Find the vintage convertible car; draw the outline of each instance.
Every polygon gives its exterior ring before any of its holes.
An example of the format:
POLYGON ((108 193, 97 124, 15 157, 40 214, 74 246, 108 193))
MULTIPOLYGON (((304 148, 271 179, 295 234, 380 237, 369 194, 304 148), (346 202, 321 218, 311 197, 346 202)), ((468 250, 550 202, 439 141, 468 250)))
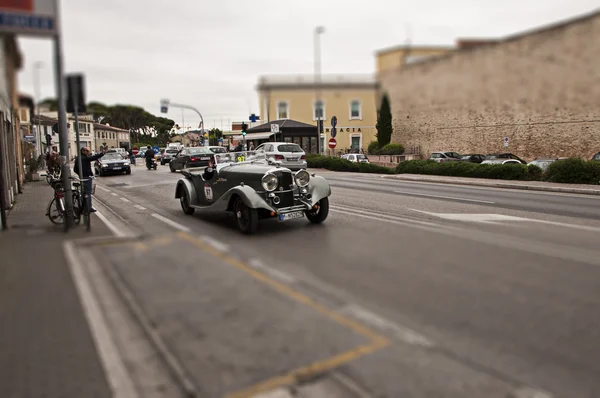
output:
POLYGON ((330 185, 323 177, 311 175, 304 169, 294 173, 276 162, 269 161, 253 152, 233 152, 213 155, 213 166, 189 169, 182 171, 183 176, 176 185, 175 198, 179 199, 184 213, 191 215, 197 210, 201 212, 232 212, 238 227, 244 233, 251 234, 257 230, 259 219, 276 218, 279 222, 305 217, 312 223, 322 223, 328 216, 329 207, 330 185))

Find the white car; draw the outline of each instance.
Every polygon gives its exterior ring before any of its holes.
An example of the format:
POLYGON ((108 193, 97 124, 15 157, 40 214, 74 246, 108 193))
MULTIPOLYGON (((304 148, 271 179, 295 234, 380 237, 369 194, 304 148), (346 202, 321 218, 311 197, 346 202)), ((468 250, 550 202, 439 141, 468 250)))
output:
POLYGON ((285 167, 291 170, 299 170, 307 168, 306 153, 298 144, 282 142, 268 142, 260 145, 254 151, 257 158, 263 156, 268 160, 277 161, 281 163, 281 166, 285 167))
POLYGON ((369 163, 369 161, 367 157, 363 154, 345 154, 340 157, 351 162, 369 163))

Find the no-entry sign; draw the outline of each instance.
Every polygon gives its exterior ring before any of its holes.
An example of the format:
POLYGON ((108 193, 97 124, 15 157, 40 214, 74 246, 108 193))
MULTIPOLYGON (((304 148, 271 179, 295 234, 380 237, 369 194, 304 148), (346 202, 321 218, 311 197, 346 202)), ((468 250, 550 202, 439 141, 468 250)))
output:
POLYGON ((330 139, 328 143, 329 148, 333 149, 335 148, 337 143, 335 139, 336 138, 330 138, 330 139))
POLYGON ((136 147, 132 149, 132 153, 133 155, 137 155, 139 153, 139 149, 136 147))

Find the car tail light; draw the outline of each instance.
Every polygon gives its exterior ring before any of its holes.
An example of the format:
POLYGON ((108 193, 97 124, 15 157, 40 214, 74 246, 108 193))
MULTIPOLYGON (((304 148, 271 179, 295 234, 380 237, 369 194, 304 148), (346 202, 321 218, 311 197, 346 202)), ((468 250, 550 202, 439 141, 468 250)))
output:
POLYGON ((306 155, 303 155, 299 158, 302 160, 306 160, 306 155))
POLYGON ((195 161, 199 161, 199 158, 195 157, 191 157, 190 160, 190 161, 195 162, 195 161))
POLYGON ((282 155, 274 155, 274 159, 277 160, 284 160, 284 156, 282 155))

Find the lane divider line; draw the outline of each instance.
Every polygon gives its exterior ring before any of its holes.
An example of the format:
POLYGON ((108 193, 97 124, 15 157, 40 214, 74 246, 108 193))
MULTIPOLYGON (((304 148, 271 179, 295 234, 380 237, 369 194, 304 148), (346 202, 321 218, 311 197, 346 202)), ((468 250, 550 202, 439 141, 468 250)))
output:
POLYGON ((436 199, 447 199, 463 201, 478 203, 491 204, 495 204, 496 202, 489 201, 479 200, 464 198, 449 196, 435 195, 418 193, 405 191, 396 190, 392 192, 407 195, 411 195, 424 197, 428 197, 436 199))
POLYGON ((138 204, 135 204, 134 207, 138 209, 143 211, 147 209, 146 208, 138 204))
POLYGON ((97 188, 105 192, 112 192, 108 189, 103 187, 104 186, 98 185, 97 184, 97 188))
POLYGON ((152 217, 153 217, 159 220, 172 227, 184 232, 191 232, 191 229, 176 222, 158 214, 153 212, 152 217))
POLYGON ((121 200, 125 202, 130 202, 130 200, 124 197, 120 197, 120 201, 121 200))
POLYGON ((116 196, 118 196, 118 194, 114 192, 111 192, 111 195, 116 196))
POLYGON ((254 268, 264 272, 265 273, 288 284, 292 284, 296 282, 296 279, 292 276, 282 271, 275 269, 264 264, 261 260, 257 259, 252 259, 248 261, 248 264, 254 268))
POLYGON ((96 213, 95 213, 98 217, 111 231, 115 236, 120 237, 125 237, 129 235, 118 228, 103 215, 100 211, 96 211, 96 213))
POLYGON ((215 239, 209 236, 200 236, 201 240, 202 239, 212 246, 216 249, 222 252, 228 252, 230 248, 230 246, 215 239))

